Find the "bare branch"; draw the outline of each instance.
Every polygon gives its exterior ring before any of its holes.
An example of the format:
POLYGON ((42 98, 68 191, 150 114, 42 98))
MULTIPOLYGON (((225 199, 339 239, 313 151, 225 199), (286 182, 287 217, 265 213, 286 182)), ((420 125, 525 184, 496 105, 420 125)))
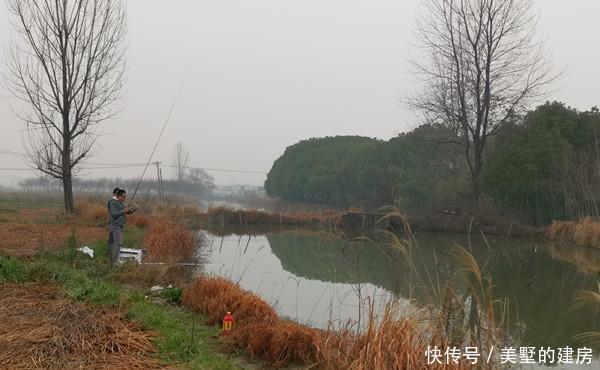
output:
POLYGON ((533 0, 424 0, 422 16, 418 19, 417 30, 421 48, 426 54, 425 62, 412 62, 423 85, 423 91, 408 100, 409 106, 421 113, 427 123, 442 124, 453 128, 462 138, 466 158, 470 168, 475 197, 479 200, 479 178, 483 166, 482 159, 484 147, 488 137, 495 134, 505 123, 522 113, 531 102, 542 97, 551 84, 559 78, 559 74, 552 74, 543 46, 543 42, 536 37, 537 17, 533 14, 533 0))
POLYGON ((126 32, 126 18, 125 7, 122 1, 101 0, 7 0, 8 8, 12 14, 15 34, 5 58, 9 70, 5 79, 9 92, 24 104, 18 115, 27 125, 25 146, 32 165, 46 175, 61 179, 65 185, 65 206, 69 212, 72 205, 71 181, 77 165, 88 156, 97 138, 93 127, 117 113, 115 103, 119 100, 125 66, 124 55, 124 43, 126 32))

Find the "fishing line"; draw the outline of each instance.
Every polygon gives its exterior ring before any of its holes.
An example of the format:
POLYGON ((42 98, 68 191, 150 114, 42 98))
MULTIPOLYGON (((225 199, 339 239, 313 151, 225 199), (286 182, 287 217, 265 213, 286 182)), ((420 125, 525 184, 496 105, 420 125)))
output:
POLYGON ((151 153, 146 164, 138 182, 135 189, 131 199, 133 201, 137 192, 138 191, 144 176, 150 164, 154 154, 161 139, 163 135, 167 125, 178 100, 182 92, 184 86, 185 78, 182 83, 178 93, 173 103, 165 121, 151 153))

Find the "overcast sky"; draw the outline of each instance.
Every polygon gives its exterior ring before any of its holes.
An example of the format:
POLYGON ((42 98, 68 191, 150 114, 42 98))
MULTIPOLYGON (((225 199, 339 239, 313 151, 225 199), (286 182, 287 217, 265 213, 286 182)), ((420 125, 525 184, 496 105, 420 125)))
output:
MULTIPOLYGON (((183 82, 183 91, 155 156, 156 161, 170 162, 175 144, 180 141, 190 152, 193 166, 225 169, 267 171, 286 147, 302 139, 332 135, 361 135, 386 139, 416 126, 414 115, 401 104, 401 100, 417 88, 407 60, 414 51, 414 26, 419 0, 192 0, 184 1, 128 0, 128 39, 126 85, 120 116, 104 123, 102 135, 90 163, 137 163, 146 161, 171 105, 183 82)), ((582 110, 600 103, 600 0, 536 0, 541 19, 539 33, 544 36, 555 67, 568 72, 552 97, 582 110)), ((20 131, 24 126, 11 112, 8 99, 0 98, 0 149, 23 152, 20 131)), ((239 183, 262 184, 265 176, 239 173, 208 172, 221 184, 239 183)), ((0 45, 6 50, 11 32, 6 5, 0 6, 0 45)), ((86 171, 85 176, 138 177, 141 169, 86 171)), ((12 184, 31 173, 0 170, 1 184, 12 184)), ((26 167, 20 159, 0 154, 0 168, 26 167)))

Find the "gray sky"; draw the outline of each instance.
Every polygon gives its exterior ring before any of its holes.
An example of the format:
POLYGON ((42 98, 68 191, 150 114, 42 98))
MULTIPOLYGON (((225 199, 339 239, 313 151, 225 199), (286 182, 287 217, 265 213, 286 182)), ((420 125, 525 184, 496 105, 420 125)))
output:
MULTIPOLYGON (((175 143, 180 142, 190 151, 192 165, 200 167, 266 171, 287 146, 305 138, 332 135, 361 135, 386 139, 416 126, 415 116, 399 102, 417 88, 407 60, 414 49, 414 25, 419 0, 237 0, 183 1, 129 0, 128 67, 122 114, 103 125, 104 136, 100 139, 91 162, 110 163, 137 163, 146 161, 170 107, 182 83, 183 91, 155 156, 156 161, 170 162, 175 143)), ((546 46, 557 69, 567 69, 567 74, 552 97, 582 110, 600 104, 600 0, 536 0, 541 17, 540 33, 547 38, 546 46)), ((0 98, 1 149, 23 152, 20 136, 23 125, 11 112, 8 100, 0 98)), ((222 184, 239 183, 262 184, 265 175, 210 173, 222 184)), ((0 7, 0 44, 5 50, 11 33, 6 7, 3 3, 0 7)), ((142 169, 86 171, 87 176, 138 177, 142 169)), ((12 184, 27 172, 0 171, 0 184, 12 184)), ((26 167, 20 159, 0 154, 0 167, 26 167)))

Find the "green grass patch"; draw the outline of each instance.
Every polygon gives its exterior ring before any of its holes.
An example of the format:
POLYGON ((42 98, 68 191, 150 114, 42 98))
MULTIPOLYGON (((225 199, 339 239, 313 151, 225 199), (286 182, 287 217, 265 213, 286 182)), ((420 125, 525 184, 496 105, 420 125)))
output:
POLYGON ((158 306, 149 302, 143 297, 135 296, 129 312, 129 317, 141 323, 149 329, 162 334, 155 343, 159 349, 162 358, 168 363, 176 363, 185 364, 194 369, 238 369, 231 361, 218 354, 217 340, 215 339, 219 334, 219 329, 215 327, 202 325, 200 317, 175 306, 158 306))
POLYGON ((6 256, 0 254, 0 283, 11 282, 17 282, 24 281, 26 277, 27 273, 27 268, 25 263, 15 258, 10 257, 6 256))
POLYGON ((160 294, 161 297, 167 301, 173 304, 181 304, 182 293, 182 289, 180 288, 173 287, 171 288, 165 288, 160 294))
MULTIPOLYGON (((99 241, 89 246, 94 250, 94 259, 77 251, 77 242, 72 236, 63 249, 52 251, 41 251, 32 261, 26 262, 14 258, 0 256, 0 282, 20 282, 31 281, 60 284, 66 296, 76 300, 88 302, 103 306, 117 307, 127 313, 129 318, 138 322, 145 328, 156 333, 155 345, 159 351, 158 356, 166 365, 181 364, 183 368, 198 369, 235 369, 239 368, 229 359, 219 354, 219 343, 218 338, 219 328, 202 324, 203 318, 190 312, 179 306, 168 303, 177 301, 182 296, 179 288, 165 289, 163 298, 146 298, 143 292, 124 287, 110 280, 112 272, 107 256, 106 241, 99 241)), ((131 241, 141 238, 143 234, 132 228, 128 235, 131 241)))
POLYGON ((62 209, 64 205, 63 203, 62 194, 58 193, 30 192, 0 192, 0 210, 5 211, 17 211, 24 208, 39 208, 62 209))

